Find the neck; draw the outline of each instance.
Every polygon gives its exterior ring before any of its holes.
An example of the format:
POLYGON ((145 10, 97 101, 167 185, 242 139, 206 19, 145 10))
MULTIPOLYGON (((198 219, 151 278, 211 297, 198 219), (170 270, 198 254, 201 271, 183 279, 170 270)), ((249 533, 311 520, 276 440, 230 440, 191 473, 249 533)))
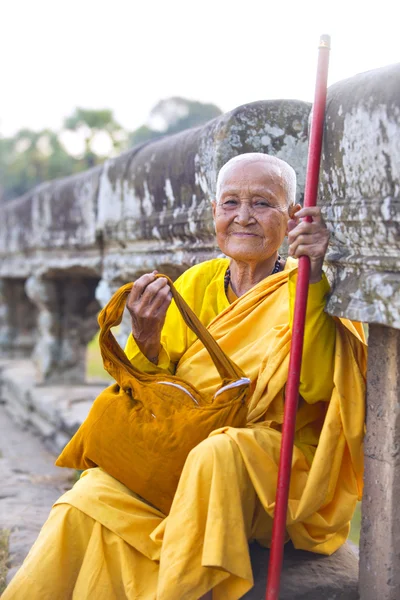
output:
POLYGON ((277 251, 274 255, 262 262, 253 263, 243 262, 231 259, 230 270, 231 275, 230 280, 231 286, 236 295, 240 297, 261 281, 270 275, 273 270, 278 257, 277 251))

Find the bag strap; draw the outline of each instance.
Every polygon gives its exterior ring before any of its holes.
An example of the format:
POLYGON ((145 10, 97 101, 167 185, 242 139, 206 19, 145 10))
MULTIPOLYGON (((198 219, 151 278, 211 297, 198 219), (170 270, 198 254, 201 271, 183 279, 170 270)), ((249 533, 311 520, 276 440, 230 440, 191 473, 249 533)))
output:
MULTIPOLYGON (((101 330, 99 339, 103 357, 110 365, 117 362, 135 376, 137 374, 131 363, 111 332, 111 328, 120 324, 122 319, 127 297, 135 283, 129 283, 119 288, 100 313, 98 319, 101 330)), ((168 276, 157 273, 156 278, 162 277, 166 278, 179 311, 188 327, 194 332, 207 349, 222 380, 234 381, 244 376, 243 372, 223 351, 213 337, 179 293, 168 276)))

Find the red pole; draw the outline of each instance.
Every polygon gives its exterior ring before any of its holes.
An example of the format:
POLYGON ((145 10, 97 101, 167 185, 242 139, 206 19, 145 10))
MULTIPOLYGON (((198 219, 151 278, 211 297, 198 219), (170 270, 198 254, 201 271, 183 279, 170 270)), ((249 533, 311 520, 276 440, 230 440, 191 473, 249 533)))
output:
MULTIPOLYGON (((310 259, 306 256, 302 256, 299 260, 290 357, 288 379, 286 389, 285 404, 277 488, 266 594, 266 600, 278 600, 284 548, 290 479, 299 389, 305 321, 308 291, 310 267, 310 259)), ((330 44, 330 36, 322 35, 320 40, 316 83, 311 126, 304 203, 304 207, 311 207, 316 206, 322 143, 327 87, 327 80, 330 44)))

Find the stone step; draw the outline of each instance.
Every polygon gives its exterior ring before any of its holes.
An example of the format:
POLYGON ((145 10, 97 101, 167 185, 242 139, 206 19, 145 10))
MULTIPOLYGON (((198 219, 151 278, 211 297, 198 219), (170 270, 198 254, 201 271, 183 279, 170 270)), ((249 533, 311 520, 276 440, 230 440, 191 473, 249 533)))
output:
POLYGON ((50 450, 58 454, 84 421, 95 399, 110 382, 75 385, 37 385, 34 366, 31 360, 19 360, 9 361, 0 359, 0 399, 4 404, 6 410, 19 426, 27 426, 40 436, 50 450))
MULTIPOLYGON (((284 561, 283 565, 279 600, 358 600, 358 559, 356 554, 347 543, 331 556, 325 556, 297 550, 290 543, 285 545, 284 561)), ((243 598, 243 600, 265 600, 269 555, 269 551, 255 543, 250 545, 251 556, 255 585, 243 598)))

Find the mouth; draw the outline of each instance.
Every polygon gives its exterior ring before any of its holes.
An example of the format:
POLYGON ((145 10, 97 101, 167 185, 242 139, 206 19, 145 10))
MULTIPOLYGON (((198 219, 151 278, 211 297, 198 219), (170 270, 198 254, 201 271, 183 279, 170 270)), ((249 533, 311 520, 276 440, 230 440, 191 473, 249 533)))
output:
POLYGON ((253 233, 249 232, 234 232, 230 234, 236 237, 259 237, 258 234, 253 233))

